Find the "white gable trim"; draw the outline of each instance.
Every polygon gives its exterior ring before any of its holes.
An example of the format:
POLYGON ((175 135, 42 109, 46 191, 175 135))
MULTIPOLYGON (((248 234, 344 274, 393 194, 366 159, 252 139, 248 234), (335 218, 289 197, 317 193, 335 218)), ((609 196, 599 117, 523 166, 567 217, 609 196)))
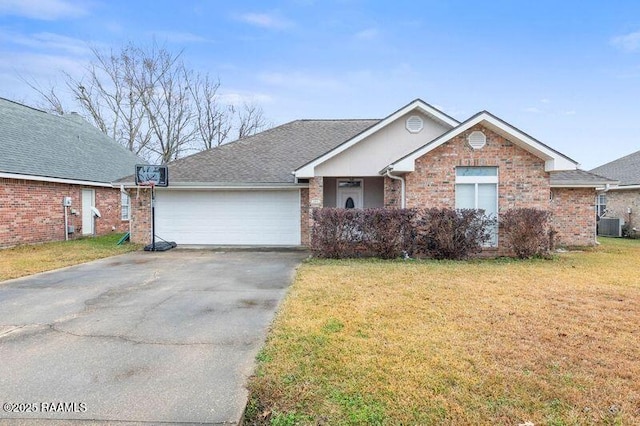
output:
POLYGON ((510 141, 541 159, 545 160, 545 172, 578 169, 578 163, 571 159, 545 145, 521 131, 487 112, 483 111, 450 131, 432 141, 415 151, 400 159, 393 163, 388 167, 397 173, 411 172, 415 171, 415 161, 419 158, 476 125, 481 124, 491 130, 505 137, 510 141))
POLYGON ((379 122, 368 129, 330 151, 306 164, 294 171, 295 178, 313 178, 315 175, 315 167, 334 157, 352 146, 358 143, 392 123, 401 117, 412 111, 417 110, 443 124, 452 128, 460 124, 459 122, 419 99, 417 99, 379 122))

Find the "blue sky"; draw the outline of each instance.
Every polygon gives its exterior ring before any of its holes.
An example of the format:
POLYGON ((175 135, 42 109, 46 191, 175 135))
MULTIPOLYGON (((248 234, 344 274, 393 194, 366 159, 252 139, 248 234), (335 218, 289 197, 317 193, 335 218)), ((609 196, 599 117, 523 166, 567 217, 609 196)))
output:
POLYGON ((184 60, 192 67, 220 78, 225 99, 235 102, 249 99, 259 103, 273 125, 300 118, 382 118, 418 97, 460 120, 485 109, 581 163, 587 170, 640 149, 640 1, 434 1, 292 0, 274 1, 0 0, 0 93, 2 97, 34 104, 39 98, 19 77, 26 78, 45 86, 62 83, 61 70, 79 77, 91 57, 90 48, 118 48, 129 41, 148 46, 154 38, 174 51, 184 49, 184 60))

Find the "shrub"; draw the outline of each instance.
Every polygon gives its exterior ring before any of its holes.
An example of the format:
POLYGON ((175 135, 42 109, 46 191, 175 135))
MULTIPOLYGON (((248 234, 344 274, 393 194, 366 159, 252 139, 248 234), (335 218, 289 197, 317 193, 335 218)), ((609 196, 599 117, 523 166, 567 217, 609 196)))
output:
POLYGON ((361 239, 361 234, 359 223, 362 210, 352 209, 329 208, 313 209, 313 216, 314 224, 311 234, 311 249, 317 257, 338 258, 353 257, 357 256, 357 247, 361 239))
POLYGON ((492 239, 495 220, 485 216, 483 210, 467 209, 432 208, 422 210, 416 215, 415 226, 416 237, 414 242, 417 253, 435 259, 464 259, 481 251, 483 246, 492 239))
POLYGON ((551 212, 533 208, 516 208, 507 210, 501 217, 501 224, 503 228, 507 244, 514 252, 517 257, 523 259, 535 256, 548 256, 553 244, 553 236, 555 233, 550 227, 551 212))
POLYGON ((311 249, 317 257, 340 258, 357 257, 366 255, 387 259, 400 257, 405 249, 405 242, 410 242, 412 238, 412 232, 411 223, 415 212, 410 209, 356 209, 322 208, 313 211, 314 224, 311 236, 311 249))
POLYGON ((374 256, 385 259, 391 259, 400 257, 405 252, 411 251, 409 247, 413 239, 413 233, 412 222, 416 211, 412 209, 385 209, 379 208, 365 210, 362 219, 361 227, 364 247, 366 252, 374 256))

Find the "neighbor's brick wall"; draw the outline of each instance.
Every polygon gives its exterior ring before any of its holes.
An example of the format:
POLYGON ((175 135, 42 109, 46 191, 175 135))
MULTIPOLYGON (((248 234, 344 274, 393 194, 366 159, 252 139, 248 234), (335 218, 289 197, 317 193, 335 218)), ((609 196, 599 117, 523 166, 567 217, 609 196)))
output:
POLYGON ((558 233, 556 236, 556 246, 587 246, 596 244, 595 232, 596 228, 596 219, 594 207, 595 203, 595 189, 591 188, 553 188, 552 193, 551 210, 553 214, 553 227, 558 233))
POLYGON ((120 190, 116 188, 105 188, 36 181, 9 179, 2 178, 0 182, 0 247, 7 247, 16 245, 61 240, 65 240, 63 197, 68 196, 72 198, 72 209, 77 210, 77 215, 72 214, 69 208, 68 224, 75 227, 75 233, 69 235, 70 239, 82 236, 82 213, 81 192, 82 188, 95 189, 96 208, 100 211, 102 217, 96 219, 96 233, 100 235, 112 232, 112 227, 119 232, 126 232, 128 228, 128 221, 120 221, 120 190))
POLYGON ((606 206, 607 212, 606 217, 618 218, 623 219, 625 223, 629 223, 631 228, 635 227, 640 229, 640 190, 636 189, 637 190, 618 190, 606 192, 606 206), (629 208, 631 208, 631 214, 627 213, 629 208))
POLYGON ((151 191, 149 188, 129 189, 131 201, 131 241, 134 243, 147 244, 151 244, 151 191))

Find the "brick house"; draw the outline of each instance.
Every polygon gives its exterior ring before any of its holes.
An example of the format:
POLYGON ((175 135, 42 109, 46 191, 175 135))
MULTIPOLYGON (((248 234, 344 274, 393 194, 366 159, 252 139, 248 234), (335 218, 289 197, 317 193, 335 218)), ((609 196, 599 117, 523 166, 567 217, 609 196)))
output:
POLYGON ((129 230, 129 202, 126 194, 121 194, 120 186, 113 187, 113 181, 132 172, 136 163, 142 161, 74 113, 63 116, 53 115, 0 97, 0 218, 0 247, 59 240, 87 235, 99 235, 115 231, 123 232, 129 230), (65 230, 65 210, 68 224, 65 230), (68 206, 62 205, 66 198, 68 206))
MULTIPOLYGON (((182 244, 297 246, 309 244, 312 209, 324 207, 363 208, 374 207, 430 207, 479 208, 499 218, 500 212, 513 207, 536 207, 552 211, 559 244, 573 246, 595 245, 595 220, 593 211, 596 188, 614 181, 578 169, 576 162, 486 111, 480 112, 462 123, 420 100, 416 100, 380 120, 297 120, 244 139, 184 158, 169 164, 170 186, 156 190, 156 236, 182 244)), ((141 189, 132 204, 132 237, 134 241, 147 243, 150 239, 148 190, 141 189)), ((498 234, 495 243, 500 250, 502 238, 498 234)))
POLYGON ((612 185, 602 188, 598 192, 596 200, 596 212, 599 217, 619 219, 620 226, 625 226, 633 235, 638 236, 640 231, 640 220, 638 216, 640 212, 640 150, 591 170, 591 172, 620 182, 616 185, 612 185))

